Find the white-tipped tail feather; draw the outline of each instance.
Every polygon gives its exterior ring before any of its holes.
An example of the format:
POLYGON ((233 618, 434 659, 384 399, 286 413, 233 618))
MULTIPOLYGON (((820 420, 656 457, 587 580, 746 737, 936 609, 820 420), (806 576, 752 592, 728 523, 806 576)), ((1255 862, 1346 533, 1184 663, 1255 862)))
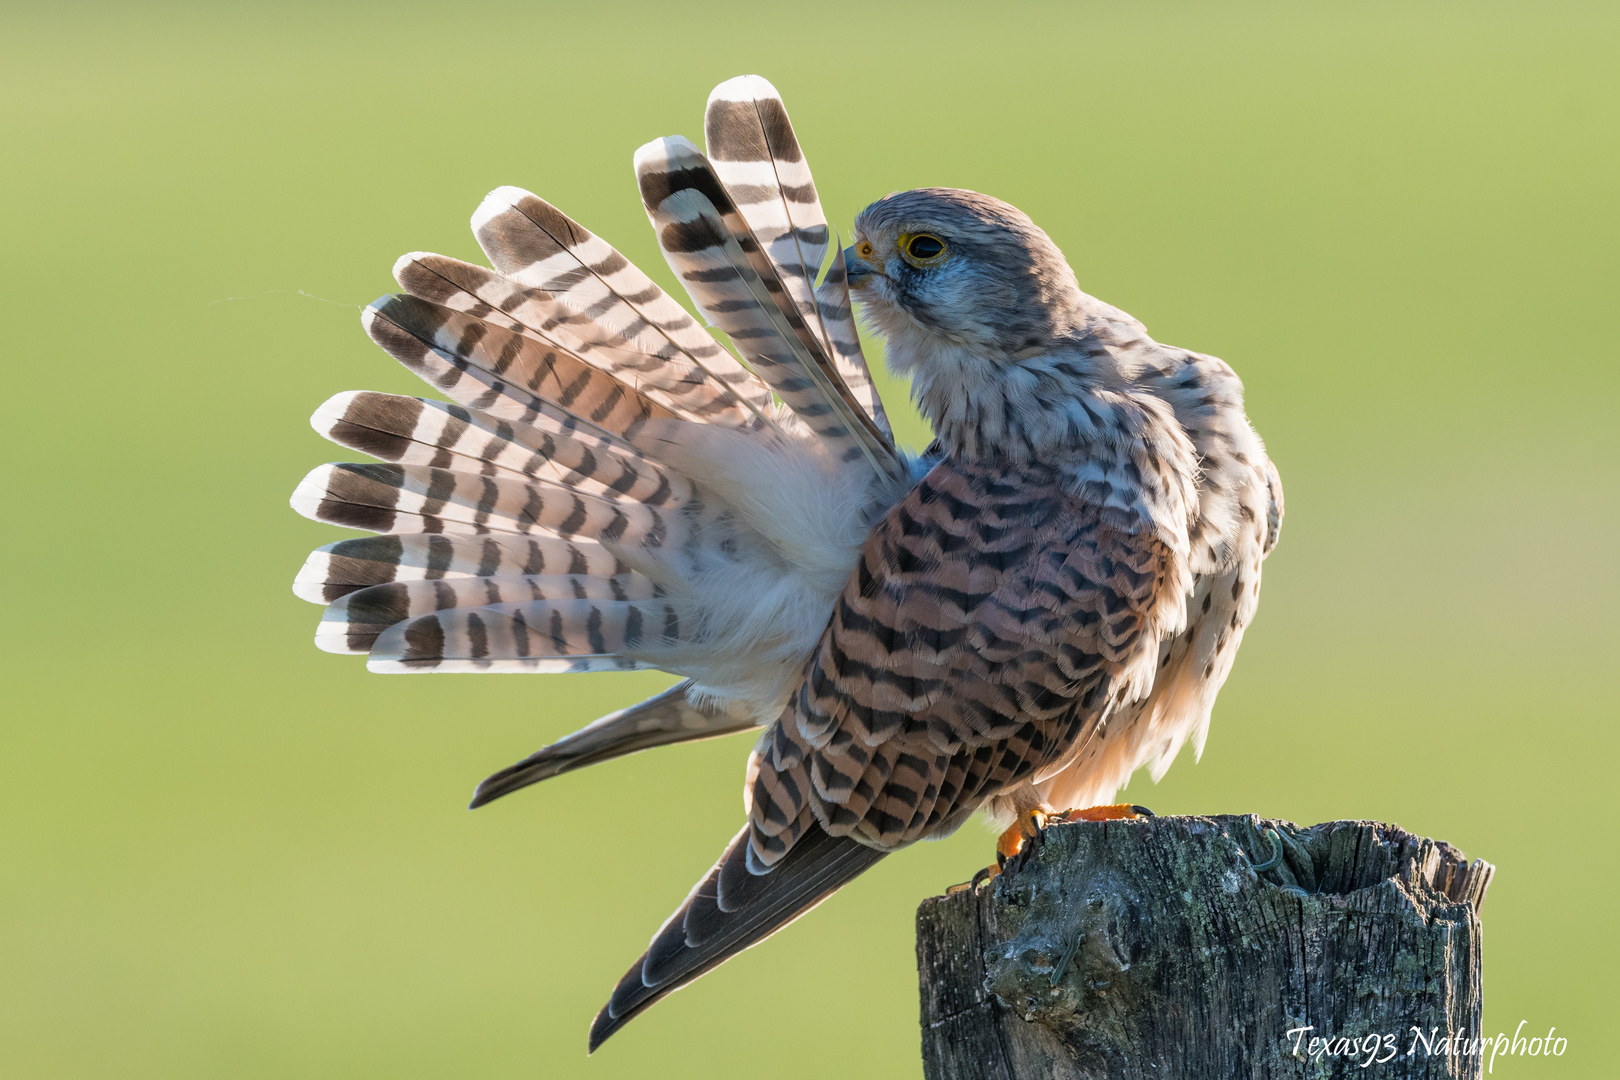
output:
POLYGON ((323 465, 300 482, 291 503, 302 515, 379 535, 329 544, 311 555, 293 585, 298 596, 327 606, 316 641, 326 651, 367 654, 372 671, 589 671, 655 666, 688 676, 672 703, 640 714, 657 735, 608 724, 591 737, 588 758, 613 757, 610 735, 630 747, 775 719, 817 639, 869 526, 916 479, 911 464, 896 452, 853 330, 839 256, 787 117, 769 83, 756 79, 725 83, 710 101, 706 134, 719 168, 685 140, 664 140, 636 157, 647 201, 667 256, 701 307, 732 339, 746 364, 614 248, 535 195, 515 187, 496 188, 475 211, 471 226, 493 268, 419 251, 402 256, 393 270, 405 294, 380 298, 362 313, 368 335, 452 402, 360 391, 338 394, 317 409, 311 424, 328 439, 382 461, 323 465))

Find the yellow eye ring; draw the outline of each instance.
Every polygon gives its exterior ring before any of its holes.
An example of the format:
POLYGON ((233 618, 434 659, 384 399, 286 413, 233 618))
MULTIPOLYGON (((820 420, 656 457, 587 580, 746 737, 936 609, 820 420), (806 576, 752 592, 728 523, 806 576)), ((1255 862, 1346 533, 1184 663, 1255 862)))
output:
POLYGON ((942 239, 930 233, 918 233, 916 234, 903 234, 899 239, 898 249, 903 259, 912 266, 920 268, 936 265, 944 260, 949 254, 949 248, 942 239))

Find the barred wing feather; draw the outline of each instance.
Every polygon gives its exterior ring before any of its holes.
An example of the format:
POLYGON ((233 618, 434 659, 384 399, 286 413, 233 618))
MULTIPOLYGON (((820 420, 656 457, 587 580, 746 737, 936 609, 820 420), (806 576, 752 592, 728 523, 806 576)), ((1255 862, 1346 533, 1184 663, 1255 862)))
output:
POLYGON ((369 653, 368 669, 385 673, 523 671, 537 673, 564 673, 635 670, 657 666, 657 657, 679 645, 683 610, 673 601, 617 602, 585 600, 561 600, 505 603, 447 610, 394 624, 379 634, 369 653))
POLYGON ((634 574, 610 577, 594 577, 586 575, 538 575, 507 577, 470 577, 424 581, 399 581, 367 587, 350 593, 327 606, 316 633, 316 645, 326 652, 369 654, 379 634, 396 624, 454 608, 472 608, 519 602, 571 600, 644 600, 654 598, 659 589, 650 579, 634 574))
POLYGON ((503 327, 561 351, 634 388, 683 419, 736 427, 752 426, 758 415, 718 388, 703 369, 674 355, 651 354, 610 330, 595 330, 544 290, 529 287, 488 268, 431 253, 412 253, 401 258, 395 265, 395 279, 411 295, 503 327))
POLYGON ((407 533, 360 537, 337 541, 312 551, 294 581, 294 594, 313 603, 328 604, 360 589, 397 582, 426 582, 550 575, 563 575, 603 579, 629 574, 631 568, 617 555, 596 541, 547 535, 461 535, 437 533, 407 533))
POLYGON ((567 429, 540 415, 525 423, 513 423, 483 410, 429 400, 374 392, 352 391, 337 394, 317 409, 310 422, 317 432, 336 443, 394 463, 424 465, 470 473, 531 479, 617 500, 626 499, 651 507, 679 505, 697 497, 692 482, 617 441, 584 433, 590 429, 567 429))

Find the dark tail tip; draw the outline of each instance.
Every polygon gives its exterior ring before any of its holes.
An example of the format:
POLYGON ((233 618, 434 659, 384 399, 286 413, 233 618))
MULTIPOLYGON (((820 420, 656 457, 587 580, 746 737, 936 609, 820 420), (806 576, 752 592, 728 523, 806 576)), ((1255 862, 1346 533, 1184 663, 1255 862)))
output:
POLYGON ((476 809, 489 803, 526 785, 510 783, 510 774, 526 762, 493 774, 479 783, 468 806, 469 810, 476 809))
POLYGON ((504 796, 568 770, 574 760, 568 754, 559 754, 555 747, 547 746, 525 759, 490 775, 480 782, 469 805, 469 809, 476 809, 504 796))
POLYGON ((588 1056, 592 1054, 612 1035, 624 1024, 625 1020, 612 1017, 608 1006, 604 1006, 594 1019, 589 1033, 587 1051, 588 1056))

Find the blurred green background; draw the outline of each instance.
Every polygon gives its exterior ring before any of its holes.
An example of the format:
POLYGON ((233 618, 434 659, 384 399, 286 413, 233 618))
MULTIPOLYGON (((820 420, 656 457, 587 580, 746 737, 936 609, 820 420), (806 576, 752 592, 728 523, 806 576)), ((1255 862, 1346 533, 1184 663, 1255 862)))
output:
POLYGON ((747 737, 663 750, 558 779, 472 815, 462 807, 479 777, 669 680, 661 676, 383 678, 309 644, 318 613, 287 588, 306 551, 341 534, 293 515, 285 499, 307 468, 340 455, 305 424, 312 407, 339 389, 421 390, 361 334, 356 308, 389 288, 392 259, 420 248, 477 258, 465 221, 487 189, 513 183, 543 193, 668 283, 634 190, 629 156, 646 138, 700 132, 706 92, 725 76, 759 71, 783 90, 836 223, 884 192, 925 184, 981 188, 1025 208, 1065 248, 1085 288, 1144 319, 1156 337, 1230 359, 1286 483, 1289 512, 1256 623, 1219 705, 1206 757, 1129 791, 1161 812, 1259 812, 1304 822, 1370 816, 1451 841, 1500 867, 1485 910, 1486 1030, 1557 1027, 1571 1041, 1563 1059, 1497 1061, 1504 1075, 1612 1076, 1617 937, 1606 826, 1616 810, 1616 301, 1620 174, 1620 18, 1614 5, 972 5, 414 5, 211 8, 10 4, 0 16, 0 289, 8 319, 3 710, 0 744, 0 1073, 8 1077, 918 1077, 912 919, 915 905, 989 861, 992 837, 980 826, 888 861, 806 920, 664 1003, 586 1061, 585 1028, 615 981, 737 826, 747 737))

